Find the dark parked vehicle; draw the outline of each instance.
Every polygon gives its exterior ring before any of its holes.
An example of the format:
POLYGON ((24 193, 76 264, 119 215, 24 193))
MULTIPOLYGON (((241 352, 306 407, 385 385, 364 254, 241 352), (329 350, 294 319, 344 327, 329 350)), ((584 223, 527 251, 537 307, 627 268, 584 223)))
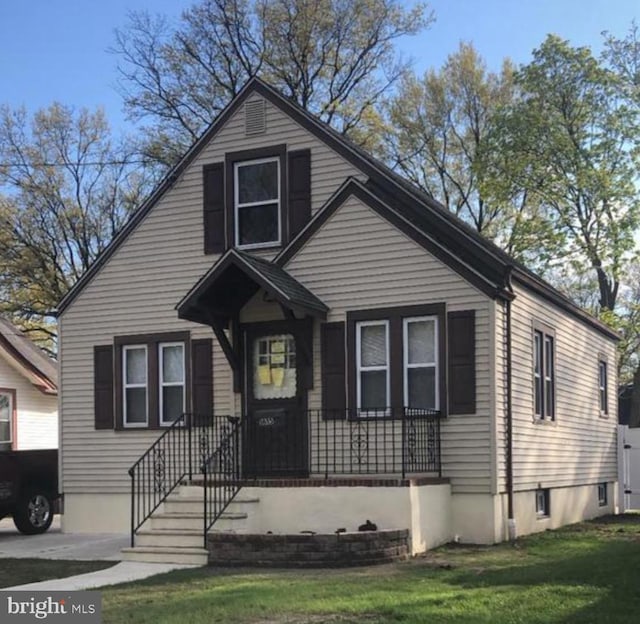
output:
POLYGON ((58 497, 58 450, 34 450, 32 451, 0 451, 0 518, 11 515, 18 530, 25 534, 36 534, 45 532, 51 524, 54 512, 54 504, 58 497))

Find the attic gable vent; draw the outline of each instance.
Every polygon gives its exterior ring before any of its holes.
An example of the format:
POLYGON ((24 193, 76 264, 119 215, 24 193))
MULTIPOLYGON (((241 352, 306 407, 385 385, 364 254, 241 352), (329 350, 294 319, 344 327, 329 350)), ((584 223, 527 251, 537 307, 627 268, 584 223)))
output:
POLYGON ((251 135, 260 134, 266 132, 266 124, 265 103, 264 99, 255 99, 245 103, 245 135, 251 135))

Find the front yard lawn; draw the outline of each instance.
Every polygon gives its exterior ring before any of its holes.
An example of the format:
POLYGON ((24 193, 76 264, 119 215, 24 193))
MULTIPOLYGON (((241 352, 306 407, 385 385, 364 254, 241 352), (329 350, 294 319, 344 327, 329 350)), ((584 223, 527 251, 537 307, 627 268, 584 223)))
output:
POLYGON ((392 622, 414 623, 513 624, 578 624, 637 623, 640 619, 640 516, 628 515, 579 524, 518 540, 515 545, 505 544, 490 547, 446 546, 407 563, 359 569, 300 571, 226 570, 211 568, 177 571, 133 584, 103 589, 103 620, 105 624, 141 623, 168 624, 237 624, 386 624, 392 622))
POLYGON ((0 559, 0 588, 4 588, 14 586, 53 579, 57 579, 91 572, 113 566, 117 562, 109 561, 90 561, 62 560, 15 558, 0 559))

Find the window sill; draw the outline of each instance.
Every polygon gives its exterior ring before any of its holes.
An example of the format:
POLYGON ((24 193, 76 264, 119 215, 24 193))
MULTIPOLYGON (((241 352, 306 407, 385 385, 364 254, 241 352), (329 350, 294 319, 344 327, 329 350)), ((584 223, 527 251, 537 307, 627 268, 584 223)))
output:
POLYGON ((274 241, 272 242, 262 243, 246 245, 241 245, 237 244, 233 247, 239 251, 265 251, 278 249, 282 248, 282 242, 278 241, 274 241))
POLYGON ((557 426, 557 421, 554 417, 554 419, 545 418, 541 418, 534 416, 532 420, 533 425, 546 426, 557 426))
POLYGON ((153 425, 138 426, 124 425, 114 427, 113 431, 120 432, 129 432, 152 431, 158 431, 163 430, 167 428, 167 426, 153 425))

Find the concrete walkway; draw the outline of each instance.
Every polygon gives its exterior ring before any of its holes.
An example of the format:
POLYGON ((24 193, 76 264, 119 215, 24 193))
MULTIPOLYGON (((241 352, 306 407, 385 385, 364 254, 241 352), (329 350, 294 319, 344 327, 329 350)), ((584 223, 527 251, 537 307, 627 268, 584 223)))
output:
POLYGON ((118 561, 122 560, 121 549, 129 545, 129 537, 124 534, 84 534, 62 533, 60 529, 60 518, 56 516, 49 530, 43 534, 30 536, 19 533, 15 528, 11 519, 7 518, 0 520, 0 558, 34 558, 80 560, 105 560, 118 561))
POLYGON ((62 533, 60 529, 60 519, 56 516, 50 529, 44 534, 31 536, 23 535, 16 530, 11 519, 7 518, 0 520, 0 566, 2 558, 33 558, 69 560, 106 561, 114 561, 114 566, 102 570, 61 579, 56 579, 7 588, 1 588, 0 591, 13 590, 21 590, 68 591, 100 587, 139 580, 174 570, 199 566, 176 564, 130 562, 122 562, 121 549, 129 545, 129 536, 121 534, 84 534, 62 533))
POLYGON ((178 569, 197 567, 192 565, 176 564, 129 562, 120 562, 110 568, 61 579, 55 579, 6 588, 0 588, 0 592, 12 590, 43 591, 69 591, 98 588, 111 585, 139 580, 178 569))

